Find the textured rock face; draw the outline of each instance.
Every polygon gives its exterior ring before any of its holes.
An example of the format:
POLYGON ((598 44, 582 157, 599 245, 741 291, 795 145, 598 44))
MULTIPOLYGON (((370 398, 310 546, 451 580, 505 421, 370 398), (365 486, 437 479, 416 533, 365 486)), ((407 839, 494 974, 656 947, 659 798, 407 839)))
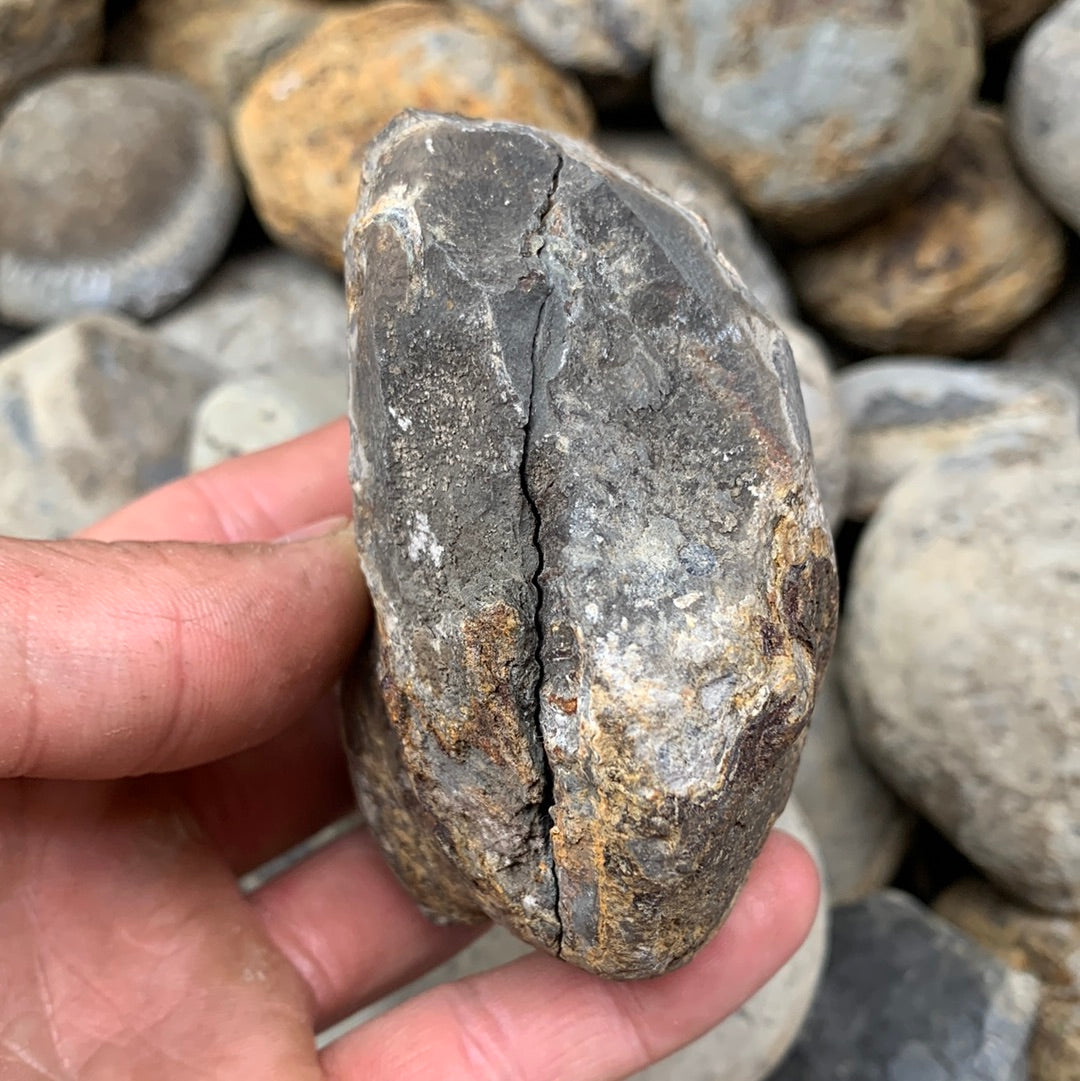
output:
POLYGON ((92 314, 22 341, 0 357, 0 534, 31 537, 65 536, 116 510, 141 493, 183 474, 190 414, 214 381, 212 370, 193 357, 164 344, 129 321, 110 316, 92 314))
POLYGON ((972 94, 980 69, 975 18, 967 0, 848 0, 826 4, 806 1, 763 3, 759 0, 673 0, 661 28, 654 79, 656 105, 670 128, 731 179, 738 196, 756 214, 805 240, 834 234, 876 213, 933 164, 972 94))
POLYGON ((1080 709, 1080 650, 1076 614, 1080 605, 1080 443, 1053 450, 1017 437, 1009 444, 974 446, 910 473, 889 492, 860 540, 848 593, 841 662, 859 744, 896 790, 998 884, 1038 907, 1061 911, 1080 911, 1080 761, 1075 732, 1080 709))
POLYGON ((829 654, 837 604, 833 552, 815 487, 793 363, 785 340, 720 263, 698 223, 583 146, 526 128, 410 114, 390 126, 373 145, 347 247, 353 366, 354 478, 359 547, 378 615, 379 633, 352 684, 350 740, 361 802, 398 873, 427 909, 456 919, 488 913, 532 943, 583 967, 615 977, 650 976, 687 960, 721 922, 788 793, 818 679, 829 654))
POLYGON ((750 290, 773 317, 794 316, 795 304, 788 286, 767 245, 755 232, 746 215, 722 180, 712 171, 700 164, 671 137, 663 134, 623 134, 602 134, 597 143, 604 153, 644 179, 679 204, 702 218, 722 255, 734 266, 750 290))
POLYGON ((104 0, 0 0, 0 109, 30 82, 58 69, 95 62, 100 52, 103 40, 104 0))
POLYGON ((1013 146, 1026 173, 1044 198, 1076 230, 1080 230, 1080 115, 1075 105, 1080 98, 1080 1, 1062 0, 1035 25, 1025 38, 1010 77, 1008 96, 1009 125, 1013 146))
POLYGON ((1022 1081, 1026 1076, 1026 1047, 1038 998, 1037 981, 1002 964, 911 898, 896 891, 887 891, 857 904, 834 908, 829 964, 811 1014, 793 1051, 770 1081, 1022 1081))
POLYGON ((993 108, 971 109, 947 149, 930 184, 915 197, 898 205, 883 217, 835 241, 808 251, 793 262, 793 281, 802 303, 815 318, 852 344, 877 351, 956 355, 974 354, 990 348, 1048 300, 1060 284, 1065 270, 1064 230, 1020 180, 1011 161, 1001 118, 993 108))
POLYGON ((836 388, 849 428, 851 472, 848 513, 855 520, 870 518, 892 485, 913 469, 979 438, 1027 435, 1054 444, 1072 443, 1080 426, 1080 399, 1071 388, 1037 371, 1026 371, 995 363, 979 364, 935 358, 880 358, 852 365, 839 374, 836 388))
POLYGON ((17 324, 34 325, 95 309, 119 309, 144 318, 160 313, 184 297, 216 262, 227 245, 240 211, 242 196, 226 134, 200 95, 180 80, 141 72, 105 70, 64 75, 25 93, 1 119, 0 136, 0 317, 17 324))
POLYGON ((340 269, 345 228, 356 203, 361 147, 402 109, 419 106, 441 112, 506 119, 582 136, 590 133, 593 115, 576 81, 545 63, 496 21, 476 11, 455 12, 435 3, 389 0, 329 14, 307 38, 260 74, 237 108, 233 133, 255 207, 265 227, 282 243, 340 269))

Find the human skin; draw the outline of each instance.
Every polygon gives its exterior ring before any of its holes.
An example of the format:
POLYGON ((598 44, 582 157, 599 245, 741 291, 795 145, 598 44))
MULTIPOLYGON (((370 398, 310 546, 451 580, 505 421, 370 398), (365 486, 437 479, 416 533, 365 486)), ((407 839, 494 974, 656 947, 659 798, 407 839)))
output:
POLYGON ((811 925, 819 889, 813 863, 796 841, 779 833, 770 837, 728 921, 690 965, 655 980, 613 984, 539 954, 426 993, 316 1052, 314 1033, 414 978, 467 943, 478 930, 430 925, 394 879, 365 829, 352 831, 245 898, 235 878, 350 810, 352 798, 339 741, 335 684, 370 623, 370 607, 349 529, 269 544, 350 512, 345 422, 159 489, 68 542, 0 541, 0 885, 0 1075, 5 1081, 233 1078, 482 1081, 598 1081, 627 1076, 697 1037, 739 1006, 795 951, 811 925))

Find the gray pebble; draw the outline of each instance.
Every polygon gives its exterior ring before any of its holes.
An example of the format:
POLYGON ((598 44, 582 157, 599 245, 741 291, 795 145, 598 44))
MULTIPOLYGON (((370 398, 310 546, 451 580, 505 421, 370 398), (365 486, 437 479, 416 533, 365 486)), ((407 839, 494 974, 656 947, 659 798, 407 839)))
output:
POLYGON ((188 293, 214 265, 229 242, 241 207, 242 195, 225 132, 197 91, 177 79, 145 73, 104 70, 63 75, 24 93, 0 121, 0 317, 19 325, 37 325, 89 310, 114 308, 147 319, 171 306, 188 293))
POLYGON ((252 375, 344 375, 347 361, 345 292, 341 277, 306 259, 278 249, 268 249, 228 261, 193 297, 155 324, 163 339, 204 357, 229 377, 245 378, 252 375))
POLYGON ((829 894, 835 904, 858 900, 890 884, 907 850, 914 823, 913 815, 901 804, 857 749, 848 708, 840 683, 837 666, 830 666, 819 692, 795 781, 794 794, 811 824, 821 850, 829 894))
POLYGON ((839 399, 846 414, 850 437, 851 479, 847 514, 856 521, 869 518, 893 484, 917 466, 981 437, 1013 434, 1043 438, 1049 442, 1072 442, 1080 425, 1080 400, 1071 388, 1039 372, 1027 372, 995 363, 959 362, 941 358, 885 357, 854 364, 840 372, 837 381, 839 399))
POLYGON ((809 1018, 793 1051, 769 1081, 1027 1081, 1027 1045, 1039 996, 1039 983, 1029 975, 1015 972, 904 893, 888 891, 854 904, 834 908, 828 967, 809 1018))
POLYGON ((120 317, 90 314, 27 339, 0 356, 0 534, 27 537, 59 537, 82 529, 144 492, 184 473, 190 414, 213 381, 213 372, 197 359, 160 342, 154 336, 120 317))
POLYGON ((1080 395, 1080 281, 1072 281, 1055 300, 1031 320, 1010 340, 1004 354, 1005 359, 1026 370, 1047 373, 1068 384, 1080 395))
POLYGON ((1076 107, 1080 97, 1080 0, 1062 0, 1037 22, 1027 34, 1011 71, 1007 97, 1009 131, 1015 151, 1025 171, 1038 191, 1074 230, 1080 230, 1080 110, 1076 107))
POLYGON ((805 0, 767 4, 757 0, 672 0, 661 30, 654 72, 655 102, 668 127, 729 178, 741 200, 757 215, 805 240, 834 234, 874 215, 925 175, 941 151, 964 107, 971 101, 981 65, 975 17, 968 0, 848 0, 827 4, 805 0))
POLYGON ((670 136, 661 133, 623 134, 602 133, 596 140, 601 150, 703 220, 720 252, 737 271, 751 292, 773 317, 794 317, 795 303, 783 274, 765 241, 759 236, 726 184, 717 174, 697 161, 670 136))
POLYGON ((840 660, 859 745, 890 784, 1000 886, 1036 906, 1056 911, 1080 910, 1080 696, 1080 439, 1058 449, 1019 436, 974 444, 913 471, 890 490, 861 538, 850 577, 840 660))
POLYGON ((215 388, 200 404, 193 419, 187 462, 189 471, 202 470, 227 459, 261 450, 299 436, 342 414, 346 400, 345 376, 342 372, 338 377, 326 375, 286 376, 260 376, 226 382, 215 388))

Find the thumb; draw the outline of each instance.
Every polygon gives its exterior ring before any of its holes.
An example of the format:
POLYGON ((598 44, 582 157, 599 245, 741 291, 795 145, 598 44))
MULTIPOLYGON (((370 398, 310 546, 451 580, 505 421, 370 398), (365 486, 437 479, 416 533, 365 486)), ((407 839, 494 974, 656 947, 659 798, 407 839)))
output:
POLYGON ((185 768, 258 744, 286 726, 333 685, 368 628, 370 608, 350 529, 280 544, 103 543, 84 540, 41 542, 0 539, 0 593, 4 607, 0 636, 0 776, 102 779, 185 768))

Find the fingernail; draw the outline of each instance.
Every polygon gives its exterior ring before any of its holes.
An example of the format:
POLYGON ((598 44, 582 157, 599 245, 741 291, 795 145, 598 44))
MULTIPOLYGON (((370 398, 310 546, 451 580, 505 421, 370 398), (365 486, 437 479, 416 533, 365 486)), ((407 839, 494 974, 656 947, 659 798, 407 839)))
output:
POLYGON ((280 544, 309 540, 328 535, 344 529, 351 523, 351 519, 346 516, 339 515, 317 521, 276 539, 273 543, 280 544))

